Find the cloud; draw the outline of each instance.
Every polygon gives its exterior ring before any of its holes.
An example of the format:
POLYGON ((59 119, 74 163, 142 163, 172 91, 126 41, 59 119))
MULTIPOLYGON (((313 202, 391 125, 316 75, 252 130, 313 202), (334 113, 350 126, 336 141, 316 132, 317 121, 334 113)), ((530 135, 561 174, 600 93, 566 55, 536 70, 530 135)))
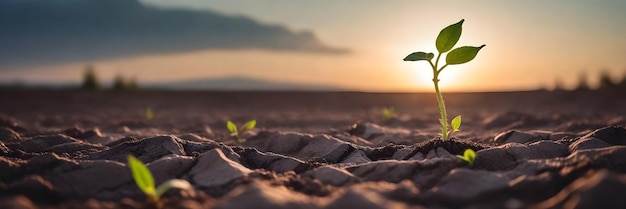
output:
POLYGON ((197 11, 177 9, 163 9, 143 5, 136 0, 0 0, 0 69, 9 66, 55 64, 80 61, 86 62, 139 55, 171 53, 211 49, 222 50, 254 49, 325 53, 340 53, 346 50, 327 46, 320 42, 311 31, 294 32, 281 25, 264 24, 247 17, 223 15, 212 11, 197 11))

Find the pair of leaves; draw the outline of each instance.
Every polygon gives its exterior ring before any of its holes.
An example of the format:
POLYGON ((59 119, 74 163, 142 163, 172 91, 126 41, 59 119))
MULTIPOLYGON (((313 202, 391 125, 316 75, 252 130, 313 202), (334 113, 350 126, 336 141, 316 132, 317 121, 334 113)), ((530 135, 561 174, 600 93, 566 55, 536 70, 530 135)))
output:
MULTIPOLYGON (((464 21, 462 18, 462 20, 445 28, 441 30, 436 40, 436 48, 440 54, 447 52, 449 52, 446 56, 446 65, 453 65, 466 63, 474 59, 478 53, 485 45, 478 47, 469 46, 465 46, 454 49, 450 51, 456 44, 460 38, 462 31, 462 25, 464 21)), ((434 53, 418 52, 414 52, 405 57, 403 61, 418 61, 423 60, 430 61, 434 57, 434 53)))
POLYGON ((150 198, 154 202, 158 201, 161 196, 167 191, 172 188, 177 188, 185 190, 193 191, 193 188, 190 183, 185 180, 177 179, 172 179, 167 181, 155 188, 155 183, 152 174, 145 164, 130 154, 127 158, 128 160, 128 165, 135 181, 140 190, 150 198))
POLYGON ((241 138, 239 134, 253 129, 256 125, 256 120, 251 120, 247 122, 238 130, 236 125, 231 121, 227 121, 227 128, 231 134, 230 135, 235 138, 236 142, 237 143, 241 143, 245 142, 245 139, 241 138))
POLYGON ((476 158, 476 152, 471 149, 466 149, 464 152, 463 156, 459 155, 456 156, 463 160, 467 162, 470 166, 473 166, 474 162, 476 158))
POLYGON ((254 129, 254 128, 256 125, 256 120, 250 120, 243 125, 240 130, 238 130, 235 124, 231 121, 227 121, 227 128, 233 137, 234 136, 238 136, 238 134, 246 131, 254 129))
POLYGON ((485 45, 479 47, 467 46, 460 47, 450 51, 459 40, 462 33, 462 26, 464 19, 445 28, 441 30, 436 40, 436 47, 439 53, 443 53, 451 51, 446 55, 446 64, 450 65, 461 64, 468 62, 474 59, 477 54, 485 45))

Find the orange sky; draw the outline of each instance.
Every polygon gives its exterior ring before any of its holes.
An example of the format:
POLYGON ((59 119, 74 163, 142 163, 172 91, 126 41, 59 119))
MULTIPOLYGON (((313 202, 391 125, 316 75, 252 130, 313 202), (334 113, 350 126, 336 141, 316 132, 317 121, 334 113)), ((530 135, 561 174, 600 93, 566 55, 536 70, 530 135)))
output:
POLYGON ((365 91, 432 91, 432 73, 427 63, 403 62, 404 57, 414 51, 436 52, 434 42, 438 32, 444 27, 465 18, 463 33, 457 46, 467 45, 478 46, 486 44, 475 59, 467 64, 450 66, 441 74, 441 85, 444 91, 490 91, 534 89, 553 86, 556 79, 562 79, 568 88, 574 86, 581 72, 585 71, 593 77, 605 69, 615 76, 624 76, 626 69, 626 18, 620 18, 626 8, 626 2, 606 0, 594 1, 539 1, 369 1, 357 5, 327 0, 314 2, 277 0, 270 5, 265 0, 253 1, 211 1, 185 0, 174 3, 162 0, 147 0, 143 3, 165 8, 208 9, 231 15, 243 15, 267 23, 283 24, 296 31, 305 29, 313 31, 321 42, 331 46, 346 48, 352 52, 345 54, 324 54, 281 52, 262 50, 207 50, 184 52, 172 54, 151 54, 107 60, 93 60, 53 65, 13 68, 0 72, 0 81, 20 80, 30 81, 79 82, 84 64, 93 63, 103 79, 109 79, 116 74, 138 77, 140 82, 150 82, 208 77, 242 76, 271 80, 330 85, 365 91))

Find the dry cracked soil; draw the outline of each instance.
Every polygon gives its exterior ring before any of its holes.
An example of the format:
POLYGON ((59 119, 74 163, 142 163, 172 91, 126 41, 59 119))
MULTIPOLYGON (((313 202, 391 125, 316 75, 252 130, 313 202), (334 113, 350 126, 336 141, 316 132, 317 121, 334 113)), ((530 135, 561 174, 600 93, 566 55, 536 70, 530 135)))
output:
POLYGON ((129 92, 50 90, 2 90, 0 94, 0 208, 218 208, 222 209, 283 208, 373 209, 378 208, 484 208, 505 209, 532 208, 626 208, 626 99, 621 92, 608 91, 558 92, 540 91, 497 93, 458 93, 444 94, 450 115, 463 114, 462 130, 449 141, 438 140, 438 110, 433 94, 421 93, 289 92, 201 92, 151 91, 129 92), (148 202, 134 182, 125 159, 130 153, 147 164, 158 184, 172 178, 185 179, 193 185, 194 191, 169 190, 157 205, 148 202), (245 142, 237 145, 224 127, 227 119, 239 124, 254 118, 259 123, 255 129, 244 134, 245 142), (476 150, 477 158, 473 167, 455 156, 469 148, 476 150), (397 113, 395 119, 384 121, 381 110, 393 106, 397 113), (147 108, 153 109, 154 118, 149 120, 144 116, 147 108))

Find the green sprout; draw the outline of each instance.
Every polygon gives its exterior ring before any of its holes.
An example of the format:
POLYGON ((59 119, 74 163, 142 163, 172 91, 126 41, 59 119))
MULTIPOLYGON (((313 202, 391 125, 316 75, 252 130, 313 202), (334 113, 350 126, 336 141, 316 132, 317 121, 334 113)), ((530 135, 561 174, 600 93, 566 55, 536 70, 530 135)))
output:
POLYGON ((461 123, 461 119, 460 115, 454 118, 451 123, 452 129, 448 130, 448 123, 444 101, 439 88, 439 76, 443 69, 450 65, 462 64, 473 60, 477 54, 485 45, 482 45, 478 47, 468 46, 464 46, 452 49, 461 36, 463 20, 464 19, 441 30, 436 40, 435 44, 438 51, 437 57, 434 65, 432 61, 434 57, 434 53, 416 52, 410 54, 404 58, 404 61, 428 61, 433 71, 433 80, 441 117, 439 120, 442 127, 442 140, 446 141, 446 140, 450 139, 451 134, 459 130, 461 123), (447 52, 445 64, 439 68, 440 65, 439 61, 442 54, 447 52))
POLYGON ((395 112, 394 108, 392 107, 387 107, 389 108, 384 108, 382 111, 383 116, 385 121, 389 121, 394 118, 395 118, 396 113, 395 112))
POLYGON ((133 156, 128 154, 128 165, 130 168, 135 182, 139 188, 152 202, 156 204, 159 200, 162 195, 167 191, 172 188, 177 188, 185 190, 193 191, 193 187, 188 181, 180 179, 172 179, 165 182, 155 188, 155 183, 152 174, 145 164, 133 156))
POLYGON ((256 125, 256 120, 251 120, 247 122, 239 129, 237 129, 237 126, 231 121, 227 121, 227 128, 231 134, 231 136, 235 138, 237 143, 242 143, 245 141, 240 135, 247 131, 254 129, 254 128, 256 125))
POLYGON ((467 162, 470 166, 473 166, 476 156, 476 152, 471 149, 467 149, 463 152, 465 153, 461 156, 462 155, 458 155, 456 156, 463 160, 467 162))
POLYGON ((146 107, 145 116, 146 120, 148 120, 148 121, 153 119, 154 118, 154 114, 152 109, 153 108, 149 107, 147 109, 146 107))

